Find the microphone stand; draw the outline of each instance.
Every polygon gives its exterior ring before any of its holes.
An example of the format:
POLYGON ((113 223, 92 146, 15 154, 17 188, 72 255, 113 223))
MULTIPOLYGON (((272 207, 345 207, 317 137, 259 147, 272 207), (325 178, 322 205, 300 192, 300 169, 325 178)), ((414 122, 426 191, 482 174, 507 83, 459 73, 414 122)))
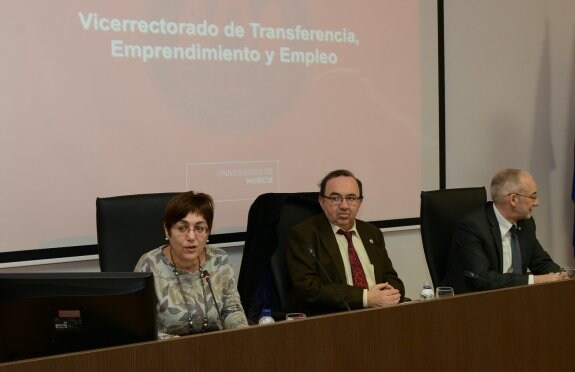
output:
POLYGON ((208 284, 209 290, 212 295, 214 302, 218 315, 219 318, 223 328, 225 329, 224 320, 223 320, 221 312, 215 296, 213 290, 211 283, 209 271, 205 270, 202 273, 203 278, 205 279, 208 284))
POLYGON ((330 284, 333 288, 338 298, 345 306, 347 310, 351 312, 351 307, 350 309, 349 305, 327 272, 317 257, 314 251, 310 245, 306 244, 304 248, 308 254, 312 256, 319 267, 321 271, 327 278, 330 284))

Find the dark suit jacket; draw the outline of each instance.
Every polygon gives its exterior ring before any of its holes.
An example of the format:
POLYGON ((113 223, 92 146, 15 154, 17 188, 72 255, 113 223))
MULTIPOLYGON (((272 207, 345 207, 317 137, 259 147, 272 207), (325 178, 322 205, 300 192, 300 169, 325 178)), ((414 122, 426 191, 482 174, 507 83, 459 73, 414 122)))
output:
MULTIPOLYGON (((293 227, 288 233, 287 258, 288 268, 292 280, 294 293, 300 309, 304 312, 311 314, 317 314, 345 310, 345 305, 341 299, 342 296, 352 309, 363 308, 363 288, 347 285, 344 266, 335 235, 327 219, 323 213, 307 220, 293 227), (314 259, 306 250, 308 246, 312 248, 323 267, 339 291, 340 296, 318 266, 314 259)), ((400 291, 403 299, 405 293, 405 289, 394 268, 385 248, 385 244, 382 232, 377 227, 356 219, 356 228, 362 240, 370 260, 374 268, 375 278, 377 283, 387 282, 400 291)))
POLYGON ((492 202, 488 202, 485 206, 473 212, 464 219, 457 228, 454 234, 448 260, 448 270, 443 284, 454 287, 456 293, 479 290, 486 290, 528 284, 527 268, 535 275, 561 271, 560 267, 554 263, 548 254, 541 246, 536 237, 536 227, 533 218, 526 220, 518 221, 518 236, 522 257, 522 273, 502 273, 502 238, 492 202))

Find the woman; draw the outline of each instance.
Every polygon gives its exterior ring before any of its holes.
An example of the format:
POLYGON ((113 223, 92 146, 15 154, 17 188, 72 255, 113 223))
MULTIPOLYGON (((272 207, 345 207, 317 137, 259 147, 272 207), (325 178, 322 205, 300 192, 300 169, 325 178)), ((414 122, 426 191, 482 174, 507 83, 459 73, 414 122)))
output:
POLYGON ((160 338, 223 329, 239 328, 248 325, 234 279, 234 274, 227 255, 222 249, 206 246, 212 226, 214 213, 214 204, 210 195, 190 191, 178 195, 171 199, 165 208, 164 225, 166 239, 169 243, 144 254, 137 264, 134 271, 145 272, 153 272, 157 299, 158 334, 160 338))

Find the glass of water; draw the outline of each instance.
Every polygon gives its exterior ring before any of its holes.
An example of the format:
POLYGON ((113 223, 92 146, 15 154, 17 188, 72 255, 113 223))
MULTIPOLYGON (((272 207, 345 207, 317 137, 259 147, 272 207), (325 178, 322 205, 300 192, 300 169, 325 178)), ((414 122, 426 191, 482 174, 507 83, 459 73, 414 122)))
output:
POLYGON ((299 320, 306 319, 306 314, 302 313, 288 313, 286 316, 286 320, 290 321, 291 320, 299 320))
POLYGON ((570 279, 575 278, 575 268, 573 267, 562 267, 561 270, 562 276, 566 277, 570 279), (566 274, 563 274, 564 273, 566 274))
POLYGON ((436 288, 436 298, 451 297, 455 296, 454 295, 454 291, 452 287, 447 287, 441 286, 436 288))

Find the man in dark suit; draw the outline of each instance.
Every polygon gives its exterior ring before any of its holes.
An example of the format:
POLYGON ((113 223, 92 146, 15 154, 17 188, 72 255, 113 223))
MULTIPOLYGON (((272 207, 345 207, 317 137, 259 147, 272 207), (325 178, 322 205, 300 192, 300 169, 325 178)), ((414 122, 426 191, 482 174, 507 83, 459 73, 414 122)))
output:
POLYGON ((505 169, 496 174, 492 180, 490 189, 492 201, 464 218, 455 231, 449 256, 448 271, 443 284, 453 286, 456 293, 479 290, 485 290, 558 280, 566 276, 560 273, 560 268, 550 257, 537 240, 535 223, 531 215, 533 210, 539 203, 536 184, 532 176, 527 171, 516 169, 505 169))
POLYGON ((292 279, 295 296, 301 310, 309 314, 317 314, 343 310, 348 306, 353 309, 372 307, 382 307, 395 305, 404 297, 405 291, 404 286, 388 257, 382 232, 376 227, 355 218, 363 201, 362 184, 352 173, 346 170, 337 170, 329 173, 321 182, 319 201, 324 213, 311 218, 293 227, 288 234, 287 256, 288 268, 292 279), (314 253, 327 275, 320 268, 309 249, 314 253))

